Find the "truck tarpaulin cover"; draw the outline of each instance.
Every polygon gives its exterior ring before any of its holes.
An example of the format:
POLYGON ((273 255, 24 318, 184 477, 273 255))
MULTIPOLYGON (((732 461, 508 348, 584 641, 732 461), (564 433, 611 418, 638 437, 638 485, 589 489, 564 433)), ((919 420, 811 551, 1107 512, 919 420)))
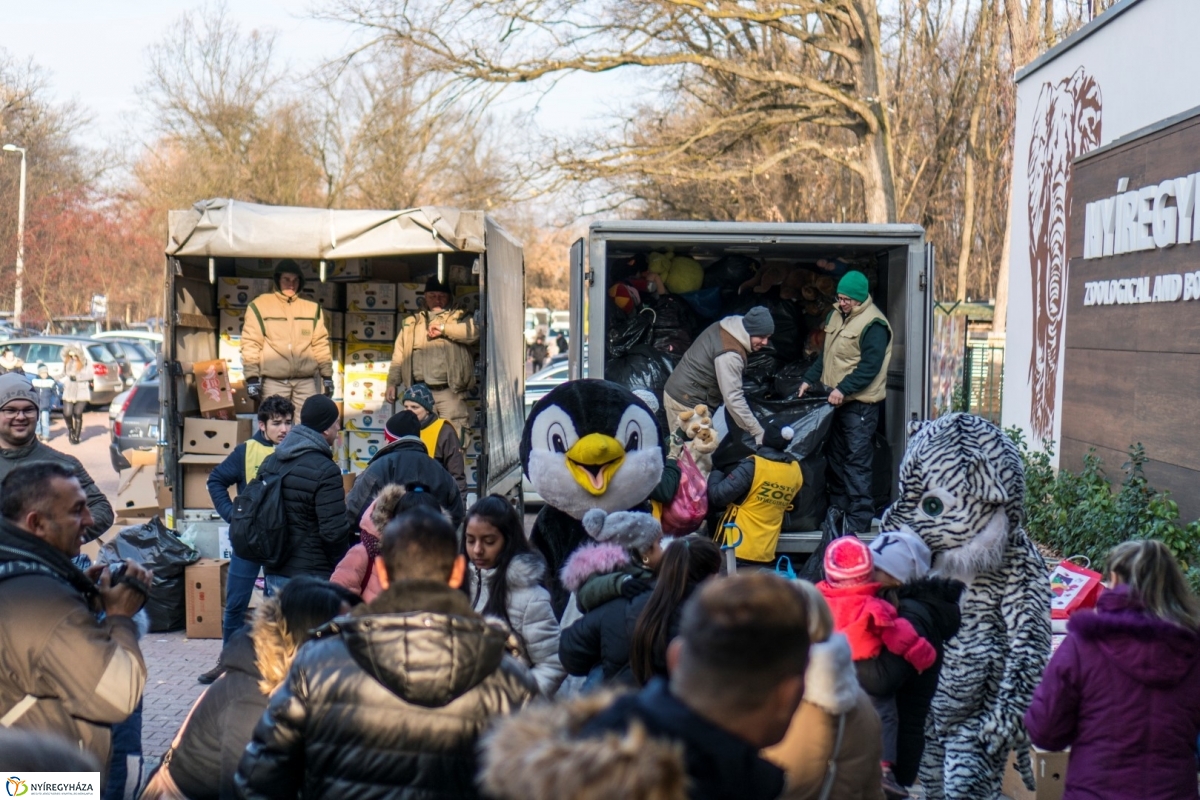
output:
POLYGON ((169 239, 165 254, 172 256, 285 258, 336 260, 341 259, 459 251, 485 252, 485 213, 444 207, 426 207, 403 210, 339 210, 272 206, 218 198, 199 202, 189 210, 168 212, 169 239))
POLYGON ((153 572, 151 593, 145 607, 149 620, 149 631, 160 632, 182 629, 186 624, 186 597, 184 573, 186 567, 199 560, 200 554, 182 541, 159 520, 155 518, 141 525, 128 527, 120 531, 116 537, 102 546, 98 556, 98 562, 109 564, 130 559, 153 572))
MULTIPOLYGON (((826 510, 825 474, 826 466, 824 446, 832 428, 835 409, 823 395, 807 396, 799 399, 771 400, 754 397, 746 397, 752 412, 762 425, 790 426, 795 434, 785 450, 800 462, 804 483, 785 519, 785 530, 815 530, 826 510)), ((714 466, 727 472, 741 460, 753 454, 755 450, 753 437, 729 419, 729 431, 712 457, 714 466)))

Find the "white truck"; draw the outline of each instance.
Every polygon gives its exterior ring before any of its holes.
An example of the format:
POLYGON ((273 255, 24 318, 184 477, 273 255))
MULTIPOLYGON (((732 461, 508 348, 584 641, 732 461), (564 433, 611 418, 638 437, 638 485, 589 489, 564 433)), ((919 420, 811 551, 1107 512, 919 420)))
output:
MULTIPOLYGON (((931 408, 930 356, 932 332, 934 251, 918 225, 637 221, 604 221, 591 224, 587 237, 574 242, 570 255, 570 335, 569 376, 604 377, 609 316, 608 291, 632 257, 668 250, 694 258, 706 267, 722 257, 734 254, 748 256, 767 266, 774 263, 784 266, 838 259, 872 265, 876 276, 875 300, 888 319, 893 332, 892 356, 888 372, 883 427, 891 460, 892 494, 896 492, 899 463, 904 451, 907 421, 928 418, 931 408), (584 342, 594 338, 594 347, 576 347, 575 342, 584 342)), ((812 552, 820 538, 820 531, 783 531, 778 548, 780 552, 812 552)))

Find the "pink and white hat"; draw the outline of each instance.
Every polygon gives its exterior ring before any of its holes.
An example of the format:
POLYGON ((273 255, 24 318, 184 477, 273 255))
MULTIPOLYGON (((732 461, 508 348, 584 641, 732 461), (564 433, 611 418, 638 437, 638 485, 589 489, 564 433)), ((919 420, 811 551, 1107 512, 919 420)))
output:
POLYGON ((873 560, 871 552, 867 546, 853 534, 834 539, 827 547, 824 556, 824 567, 826 578, 831 585, 844 587, 864 584, 871 581, 873 574, 873 560))

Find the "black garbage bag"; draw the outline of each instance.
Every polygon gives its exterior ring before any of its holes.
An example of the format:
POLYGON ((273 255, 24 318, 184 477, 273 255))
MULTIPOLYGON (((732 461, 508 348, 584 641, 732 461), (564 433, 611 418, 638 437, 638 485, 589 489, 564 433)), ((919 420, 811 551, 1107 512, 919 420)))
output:
POLYGON ((827 459, 822 453, 816 453, 802 460, 801 465, 804 484, 793 501, 792 509, 784 515, 783 530, 789 532, 806 532, 818 530, 829 506, 826 491, 826 479, 827 459))
POLYGON ((129 559, 154 572, 151 590, 145 609, 149 618, 150 632, 162 632, 182 629, 186 624, 186 591, 184 573, 186 567, 200 559, 200 554, 182 541, 159 520, 155 518, 141 525, 128 527, 120 531, 116 537, 102 546, 97 559, 100 563, 122 562, 129 559))
POLYGON ((759 268, 759 262, 755 259, 741 254, 731 254, 723 257, 709 265, 705 270, 703 288, 719 287, 722 297, 728 298, 736 295, 740 286, 754 275, 759 268))
POLYGON ((721 296, 720 287, 713 286, 692 292, 675 295, 685 300, 699 318, 706 320, 715 320, 721 316, 721 296))
POLYGON ((815 356, 807 358, 803 358, 784 365, 777 370, 774 375, 773 387, 775 396, 781 398, 795 397, 804 381, 804 375, 816 360, 815 356))
POLYGON ((844 529, 844 516, 842 510, 831 506, 828 510, 821 525, 822 537, 815 550, 800 569, 797 577, 814 583, 825 579, 823 564, 824 554, 829 544, 834 540, 848 534, 844 529))
POLYGON ((668 430, 666 417, 662 407, 662 400, 665 384, 682 357, 658 350, 648 343, 632 347, 623 357, 609 359, 605 365, 605 379, 632 389, 642 388, 651 391, 659 401, 660 407, 657 415, 664 431, 668 430))
POLYGON ((773 348, 769 346, 762 350, 749 354, 743 373, 743 389, 746 394, 752 396, 769 396, 773 386, 774 375, 783 365, 773 348))
POLYGON ((768 309, 774 322, 775 329, 770 338, 770 346, 775 350, 778 357, 789 362, 803 356, 803 344, 807 329, 802 313, 796 303, 790 300, 781 299, 776 291, 764 294, 748 292, 738 296, 732 310, 733 314, 744 314, 755 306, 763 306, 768 309))
POLYGON ((682 357, 693 341, 693 333, 697 327, 696 317, 690 306, 683 300, 676 296, 667 295, 659 299, 653 309, 655 316, 649 337, 649 342, 655 349, 682 357))
POLYGON ((656 316, 652 309, 644 308, 636 314, 628 316, 619 311, 608 315, 608 330, 607 355, 609 359, 624 357, 635 346, 648 341, 656 316))

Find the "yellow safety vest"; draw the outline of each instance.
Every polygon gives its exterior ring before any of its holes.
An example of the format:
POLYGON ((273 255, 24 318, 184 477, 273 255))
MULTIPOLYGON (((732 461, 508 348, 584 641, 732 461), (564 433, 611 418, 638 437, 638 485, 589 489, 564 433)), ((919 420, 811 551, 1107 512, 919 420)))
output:
POLYGON ((735 551, 736 558, 763 563, 773 561, 785 513, 792 508, 792 502, 804 482, 799 462, 783 463, 753 455, 755 467, 752 484, 745 500, 740 504, 730 504, 721 523, 735 522, 743 535, 742 543, 735 551))
POLYGON ((448 422, 443 419, 438 419, 429 425, 421 429, 420 434, 420 438, 427 448, 429 457, 434 457, 437 443, 442 427, 448 422))
POLYGON ((246 443, 244 466, 245 474, 245 479, 247 483, 255 479, 262 463, 273 453, 274 445, 265 445, 254 439, 248 439, 246 443))

